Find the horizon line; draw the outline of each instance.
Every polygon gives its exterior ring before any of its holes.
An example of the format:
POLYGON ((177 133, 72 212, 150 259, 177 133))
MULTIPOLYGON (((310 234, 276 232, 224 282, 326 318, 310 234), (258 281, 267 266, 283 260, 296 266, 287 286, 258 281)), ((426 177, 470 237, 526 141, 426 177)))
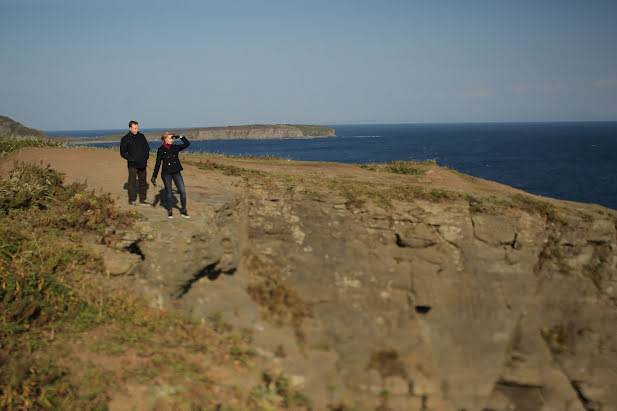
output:
MULTIPOLYGON (((471 124, 527 124, 570 123, 612 123, 617 122, 617 120, 546 120, 524 121, 463 121, 441 122, 363 122, 351 123, 347 122, 337 123, 251 123, 224 125, 166 127, 144 127, 144 130, 185 129, 202 128, 226 127, 260 125, 301 125, 324 126, 372 125, 448 125, 471 124)), ((128 126, 124 128, 75 128, 71 129, 67 128, 57 129, 43 129, 40 131, 48 132, 71 131, 87 131, 110 130, 128 130, 128 126)))

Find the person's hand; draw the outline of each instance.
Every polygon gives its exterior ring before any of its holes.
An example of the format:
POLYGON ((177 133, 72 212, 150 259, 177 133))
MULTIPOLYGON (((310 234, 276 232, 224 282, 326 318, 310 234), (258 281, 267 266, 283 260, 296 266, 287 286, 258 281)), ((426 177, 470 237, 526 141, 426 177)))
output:
POLYGON ((152 185, 156 187, 156 180, 153 176, 153 178, 151 178, 151 183, 154 184, 152 185))

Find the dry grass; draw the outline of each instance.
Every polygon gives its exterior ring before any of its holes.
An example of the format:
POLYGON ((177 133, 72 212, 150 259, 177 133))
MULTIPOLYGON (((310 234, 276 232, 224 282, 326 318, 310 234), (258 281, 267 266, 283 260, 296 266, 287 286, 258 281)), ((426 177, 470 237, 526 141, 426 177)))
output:
POLYGON ((395 349, 387 349, 379 351, 373 353, 369 362, 368 368, 377 370, 383 379, 391 376, 398 376, 403 378, 407 378, 407 372, 397 350, 395 349))
POLYGON ((23 138, 0 136, 0 159, 12 152, 23 148, 32 147, 60 147, 64 145, 49 138, 23 138))
POLYGON ((534 214, 538 214, 544 217, 547 222, 563 223, 556 207, 546 201, 540 200, 527 195, 519 194, 515 194, 510 197, 514 206, 519 209, 534 214))
POLYGON ((359 167, 361 167, 368 170, 378 172, 385 172, 397 174, 414 175, 421 175, 426 173, 426 170, 420 166, 430 165, 434 163, 423 162, 407 161, 392 161, 392 162, 383 164, 377 163, 364 164, 359 167))
POLYGON ((229 165, 222 164, 208 159, 204 161, 188 161, 185 163, 193 165, 202 170, 209 170, 218 171, 225 175, 241 177, 265 177, 267 173, 258 170, 250 169, 229 165))
POLYGON ((294 330, 297 340, 301 345, 305 342, 306 336, 302 328, 303 320, 312 316, 312 312, 303 302, 295 290, 285 283, 281 276, 279 271, 271 264, 266 262, 254 255, 250 255, 248 261, 248 268, 251 274, 258 278, 260 281, 249 285, 247 290, 252 299, 263 309, 263 314, 266 319, 280 326, 290 324, 294 330))
POLYGON ((559 324, 561 325, 556 325, 550 328, 545 327, 541 330, 541 334, 546 343, 552 352, 559 354, 567 351, 570 335, 566 326, 559 324))

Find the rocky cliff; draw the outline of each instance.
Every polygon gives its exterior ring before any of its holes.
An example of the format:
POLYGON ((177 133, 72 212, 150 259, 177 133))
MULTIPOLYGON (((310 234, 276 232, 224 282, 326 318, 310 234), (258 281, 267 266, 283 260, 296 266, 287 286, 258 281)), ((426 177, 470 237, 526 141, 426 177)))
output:
POLYGON ((246 126, 239 126, 217 127, 199 128, 175 131, 181 134, 185 134, 189 138, 205 140, 232 139, 260 139, 283 138, 299 138, 322 137, 328 137, 335 136, 335 130, 331 128, 322 126, 298 125, 250 125, 246 126))
MULTIPOLYGON (((162 307, 174 307, 201 319, 219 315, 236 329, 248 330, 263 368, 288 374, 290 385, 303 391, 316 409, 462 410, 608 410, 617 408, 617 252, 615 211, 598 206, 565 202, 533 196, 505 186, 474 178, 430 164, 407 164, 400 175, 401 167, 374 166, 367 169, 352 165, 220 158, 208 156, 186 156, 184 173, 192 218, 168 220, 160 205, 163 191, 155 190, 155 208, 140 210, 145 216, 131 232, 114 234, 124 239, 103 252, 110 281, 116 278, 128 279, 162 307)), ((88 160, 91 171, 97 161, 107 165, 117 152, 88 160)), ((58 161, 68 174, 81 178, 75 164, 58 161)), ((109 180, 86 175, 92 184, 115 188, 109 180)), ((31 154, 31 160, 54 162, 54 154, 31 154)))
POLYGON ((42 131, 30 128, 27 127, 16 121, 15 121, 8 117, 0 115, 0 136, 19 137, 47 137, 45 133, 42 131))
MULTIPOLYGON (((252 125, 217 127, 209 127, 178 129, 169 129, 172 133, 185 135, 192 140, 222 140, 245 139, 267 139, 300 138, 335 137, 335 130, 325 126, 313 125, 276 124, 272 125, 254 124, 252 125)), ((127 133, 120 133, 109 136, 104 136, 92 138, 62 138, 63 141, 72 143, 79 142, 110 142, 119 141, 127 133)), ((161 132, 143 132, 147 139, 151 141, 160 141, 161 132)))

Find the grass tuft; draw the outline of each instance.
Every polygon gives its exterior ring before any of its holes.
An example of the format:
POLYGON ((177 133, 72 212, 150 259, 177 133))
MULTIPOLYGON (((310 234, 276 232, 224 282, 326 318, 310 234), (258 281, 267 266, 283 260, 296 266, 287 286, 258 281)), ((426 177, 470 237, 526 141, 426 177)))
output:
POLYGON ((549 203, 549 202, 533 198, 533 197, 521 194, 510 195, 513 205, 529 213, 539 214, 544 217, 547 222, 563 223, 556 207, 549 203))
POLYGON ((418 167, 420 165, 429 165, 425 162, 420 163, 413 161, 393 161, 385 164, 376 163, 364 164, 360 165, 360 167, 371 171, 380 172, 387 172, 396 174, 415 175, 421 175, 426 173, 426 170, 418 167))
POLYGON ((263 308, 263 312, 266 319, 279 326, 290 324, 294 330, 298 342, 302 344, 306 341, 306 336, 302 328, 303 321, 307 318, 312 317, 312 312, 304 303, 295 290, 285 283, 281 276, 279 271, 272 265, 265 262, 255 255, 250 255, 248 263, 249 272, 261 280, 261 282, 250 284, 247 289, 248 293, 255 302, 263 308))
POLYGON ((395 349, 387 349, 379 351, 373 353, 369 362, 368 368, 377 370, 384 379, 391 376, 399 376, 403 378, 407 378, 407 372, 404 365, 399 357, 399 352, 395 349))
POLYGON ((311 401, 302 391, 295 389, 291 386, 288 378, 283 373, 273 374, 265 371, 262 375, 262 384, 255 387, 251 390, 251 395, 255 409, 264 409, 265 401, 269 403, 278 402, 281 407, 297 409, 299 408, 312 409, 311 401))
POLYGON ((557 353, 562 353, 567 351, 569 341, 570 337, 567 327, 563 325, 559 324, 554 326, 550 328, 546 327, 541 329, 541 334, 546 343, 552 352, 557 353))

